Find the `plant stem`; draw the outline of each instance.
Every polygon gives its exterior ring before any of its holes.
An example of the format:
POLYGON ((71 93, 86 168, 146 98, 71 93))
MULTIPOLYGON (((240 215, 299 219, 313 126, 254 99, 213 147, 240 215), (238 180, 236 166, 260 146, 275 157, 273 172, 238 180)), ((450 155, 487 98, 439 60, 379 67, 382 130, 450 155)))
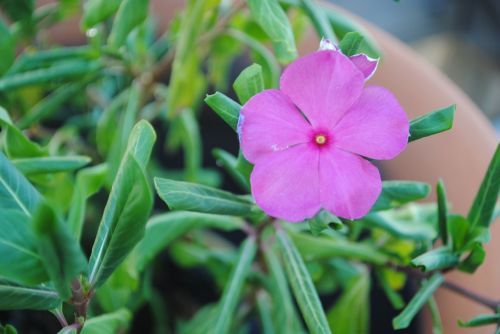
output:
POLYGON ((445 281, 442 285, 442 287, 461 295, 465 297, 482 305, 487 307, 496 312, 499 306, 500 306, 500 302, 484 296, 478 294, 470 290, 449 281, 445 281))
POLYGON ((64 327, 68 326, 68 323, 64 315, 60 309, 59 308, 52 311, 52 312, 57 319, 63 328, 64 327))

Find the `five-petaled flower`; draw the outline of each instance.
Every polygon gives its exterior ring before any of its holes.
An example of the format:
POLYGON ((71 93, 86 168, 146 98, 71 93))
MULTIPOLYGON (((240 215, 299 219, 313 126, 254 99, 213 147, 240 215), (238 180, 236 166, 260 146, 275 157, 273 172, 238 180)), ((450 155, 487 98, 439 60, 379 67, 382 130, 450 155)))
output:
POLYGON ((378 169, 365 158, 382 160, 395 158, 406 146, 409 132, 409 124, 406 114, 392 93, 381 87, 364 85, 366 79, 371 76, 377 64, 364 55, 348 57, 335 48, 323 47, 323 49, 298 59, 289 65, 281 76, 279 89, 269 89, 256 94, 242 107, 239 128, 242 151, 246 159, 255 165, 251 177, 252 194, 257 204, 270 216, 294 222, 313 217, 322 208, 338 216, 349 219, 359 218, 368 213, 381 191, 381 179, 378 169))

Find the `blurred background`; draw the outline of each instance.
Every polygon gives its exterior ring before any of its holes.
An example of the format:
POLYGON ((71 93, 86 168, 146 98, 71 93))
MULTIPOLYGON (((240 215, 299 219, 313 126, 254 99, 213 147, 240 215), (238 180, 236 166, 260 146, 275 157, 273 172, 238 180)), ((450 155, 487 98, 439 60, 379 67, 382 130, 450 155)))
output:
POLYGON ((407 43, 422 56, 439 68, 468 94, 493 123, 500 139, 500 0, 423 0, 417 1, 401 0, 396 4, 390 0, 375 1, 359 0, 329 0, 332 2, 379 26, 407 43))

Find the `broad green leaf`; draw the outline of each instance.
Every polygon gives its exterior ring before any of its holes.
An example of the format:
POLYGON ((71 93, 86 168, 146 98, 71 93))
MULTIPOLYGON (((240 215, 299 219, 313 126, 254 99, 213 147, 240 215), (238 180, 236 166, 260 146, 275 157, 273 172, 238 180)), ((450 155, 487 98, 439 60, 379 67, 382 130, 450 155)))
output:
POLYGON ((31 217, 32 213, 42 198, 36 189, 29 182, 13 165, 0 151, 0 211, 7 209, 15 209, 24 213, 27 217, 31 217))
MULTIPOLYGON (((59 298, 56 291, 43 287, 24 286, 8 281, 4 279, 0 279, 0 310, 20 310, 24 309, 37 310, 50 310, 59 306, 62 302, 59 298)), ((2 254, 6 254, 3 251, 2 254)))
POLYGON ((15 40, 8 28, 2 19, 0 19, 0 53, 2 56, 2 60, 0 63, 0 75, 3 75, 13 63, 15 58, 15 40))
POLYGON ((35 237, 32 230, 28 216, 21 211, 7 208, 0 208, 0 255, 0 277, 25 284, 32 285, 44 282, 48 279, 47 273, 43 266, 41 258, 37 251, 35 237))
POLYGON ((103 110, 102 115, 97 124, 96 138, 97 148, 102 155, 107 155, 110 151, 116 141, 120 141, 118 133, 120 132, 116 127, 117 120, 120 116, 120 112, 125 108, 126 102, 130 99, 131 93, 131 89, 125 89, 112 99, 109 105, 103 110))
POLYGON ((222 93, 216 92, 211 95, 207 95, 204 101, 229 125, 232 129, 236 131, 241 107, 238 103, 233 100, 222 93))
POLYGON ((437 184, 436 193, 437 191, 438 209, 438 216, 439 234, 444 245, 448 244, 449 240, 448 233, 448 204, 447 200, 446 193, 443 181, 440 179, 437 184))
POLYGON ((358 334, 367 334, 369 330, 370 304, 370 276, 368 272, 364 272, 351 280, 347 285, 342 294, 327 315, 330 327, 333 333, 358 334))
POLYGON ((264 90, 264 81, 262 71, 262 67, 259 65, 254 63, 243 70, 239 75, 234 82, 233 87, 236 93, 241 104, 245 104, 251 97, 264 90))
POLYGON ((98 61, 70 60, 62 61, 47 68, 37 69, 30 71, 5 76, 0 79, 0 92, 5 92, 24 87, 45 84, 57 79, 58 81, 72 78, 77 78, 87 74, 92 73, 100 69, 101 65, 98 61))
POLYGON ((315 236, 319 236, 323 230, 330 228, 337 229, 343 226, 342 221, 337 217, 326 210, 322 210, 312 218, 307 220, 312 234, 315 236))
POLYGON ((323 333, 331 333, 324 311, 313 283, 308 271, 299 252, 292 241, 291 241, 283 230, 279 230, 277 233, 278 240, 281 247, 287 274, 294 295, 309 330, 312 334, 323 333))
POLYGON ((481 243, 475 243, 471 251, 467 257, 462 261, 458 267, 459 270, 465 272, 470 273, 474 273, 480 265, 484 262, 486 256, 486 252, 481 243))
POLYGON ((382 187, 382 191, 380 195, 371 210, 372 211, 378 211, 385 210, 401 206, 409 202, 419 200, 427 197, 430 191, 430 186, 427 184, 422 182, 408 181, 383 181, 382 187))
POLYGON ((229 153, 221 149, 215 149, 212 151, 214 156, 217 160, 217 164, 225 169, 228 173, 233 179, 235 181, 239 184, 241 188, 247 191, 250 191, 250 185, 248 179, 237 169, 238 163, 238 159, 229 153))
POLYGON ((461 327, 475 327, 488 325, 495 324, 499 324, 500 322, 500 315, 498 314, 483 314, 478 316, 477 316, 470 320, 465 322, 465 321, 458 320, 458 325, 461 327))
POLYGON ((278 0, 247 0, 252 16, 255 19, 270 38, 273 43, 274 48, 278 58, 283 63, 288 63, 297 57, 297 52, 293 33, 287 16, 279 4, 278 0))
POLYGON ((433 334, 443 334, 443 327, 440 314, 438 305, 434 297, 430 297, 428 302, 427 304, 429 308, 431 314, 432 322, 433 334))
POLYGON ((388 256, 371 246, 365 244, 352 242, 346 240, 326 238, 327 237, 314 237, 303 233, 291 232, 289 230, 288 235, 292 239, 301 255, 307 260, 328 259, 334 257, 341 257, 359 260, 370 263, 382 265, 388 261, 388 256))
POLYGON ((404 219, 394 215, 390 212, 382 212, 378 213, 371 213, 362 218, 360 221, 364 226, 371 228, 379 228, 387 232, 396 237, 413 240, 425 240, 434 239, 437 234, 434 228, 430 225, 423 222, 412 219, 404 219))
POLYGON ((420 268, 424 271, 431 271, 443 269, 452 267, 458 264, 459 260, 458 255, 454 253, 446 247, 441 247, 429 251, 413 259, 411 262, 412 265, 420 268))
POLYGON ((6 110, 0 107, 0 126, 2 127, 4 134, 4 143, 5 151, 8 156, 12 158, 21 158, 38 157, 42 156, 47 155, 46 151, 41 147, 37 144, 29 140, 12 122, 6 110))
POLYGON ((14 159, 12 162, 16 168, 26 175, 31 175, 64 172, 72 171, 83 167, 88 164, 91 160, 89 157, 83 156, 65 156, 63 157, 44 157, 28 158, 14 159))
POLYGON ((205 213, 222 214, 238 216, 248 216, 255 212, 253 204, 249 201, 243 198, 228 192, 206 186, 180 181, 175 181, 167 179, 155 178, 154 182, 158 194, 163 201, 168 205, 171 210, 180 210, 200 212, 205 213))
POLYGON ((92 286, 99 286, 106 280, 134 247, 143 237, 148 216, 152 207, 153 201, 148 182, 146 178, 145 171, 156 136, 154 130, 150 124, 145 121, 140 121, 134 128, 130 136, 129 143, 114 182, 105 208, 91 253, 89 281, 92 286))
POLYGON ((146 19, 148 14, 149 0, 122 0, 113 23, 112 29, 109 36, 108 42, 112 47, 117 48, 121 47, 125 42, 129 33, 146 19))
POLYGON ((13 326, 9 324, 8 324, 4 327, 0 325, 0 333, 3 334, 18 334, 18 333, 17 329, 13 326))
POLYGON ((114 333, 118 333, 125 332, 132 318, 131 312, 125 309, 122 309, 112 313, 99 316, 92 318, 86 321, 82 330, 80 334, 93 334, 114 333))
POLYGON ((85 3, 84 8, 83 15, 81 23, 82 29, 86 30, 93 27, 98 24, 102 22, 114 14, 118 9, 122 0, 90 0, 85 3))
POLYGON ((87 271, 87 261, 78 243, 71 234, 67 226, 60 221, 51 207, 45 203, 41 203, 38 207, 33 217, 33 225, 35 232, 37 249, 46 270, 55 288, 58 292, 61 299, 68 300, 71 295, 71 281, 79 276, 78 275, 87 271))
POLYGON ((377 270, 375 271, 375 275, 377 278, 378 283, 379 281, 380 286, 386 295, 391 304, 394 308, 398 310, 403 308, 405 304, 404 300, 403 299, 399 293, 395 291, 384 274, 385 273, 381 270, 377 270))
POLYGON ((87 199, 97 192, 104 184, 105 179, 108 172, 108 168, 106 164, 101 164, 93 167, 86 168, 78 172, 76 176, 76 180, 68 216, 67 224, 76 240, 80 240, 82 230, 85 216, 86 204, 87 199))
POLYGON ((449 235, 449 240, 453 250, 456 251, 461 251, 466 246, 467 240, 470 236, 470 223, 464 216, 452 214, 448 216, 447 222, 448 222, 447 226, 447 230, 449 235))
POLYGON ((165 248, 173 241, 193 229, 208 228, 213 228, 230 231, 238 229, 243 226, 243 222, 240 218, 218 215, 191 212, 175 211, 152 217, 147 223, 145 235, 134 251, 134 256, 137 260, 137 269, 142 272, 146 267, 161 250, 165 248))
POLYGON ((499 144, 489 165, 478 192, 468 214, 468 219, 471 223, 472 227, 478 226, 487 227, 490 225, 498 198, 500 191, 500 144, 499 144))
POLYGON ((300 0, 301 7, 311 21, 316 31, 319 38, 325 38, 335 43, 337 41, 337 37, 334 32, 326 15, 322 8, 320 8, 317 4, 310 0, 300 0))
POLYGON ((356 32, 349 32, 344 36, 340 42, 339 47, 344 55, 348 56, 352 56, 361 53, 360 51, 361 43, 363 42, 364 38, 360 33, 356 32))
POLYGON ((439 273, 435 273, 432 277, 425 281, 423 283, 418 292, 414 296, 402 312, 398 316, 393 319, 393 326, 395 330, 403 329, 408 327, 415 316, 420 310, 427 301, 431 298, 433 294, 439 287, 444 281, 444 277, 439 273))
POLYGON ((452 128, 455 110, 456 110, 456 105, 451 105, 451 106, 431 112, 415 119, 410 122, 410 135, 408 141, 410 142, 429 136, 446 131, 452 128))
POLYGON ((215 319, 211 333, 216 334, 224 334, 230 332, 231 322, 236 312, 237 307, 242 291, 245 280, 249 272, 257 250, 256 240, 254 238, 250 237, 242 244, 238 259, 235 266, 232 271, 229 279, 217 308, 218 314, 217 318, 215 319))

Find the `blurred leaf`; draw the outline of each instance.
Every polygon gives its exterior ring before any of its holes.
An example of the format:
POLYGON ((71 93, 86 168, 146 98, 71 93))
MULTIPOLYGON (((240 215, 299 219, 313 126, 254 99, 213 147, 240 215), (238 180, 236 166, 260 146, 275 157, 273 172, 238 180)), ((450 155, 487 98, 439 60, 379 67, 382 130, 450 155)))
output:
POLYGON ((486 251, 480 243, 475 243, 471 251, 467 257, 462 261, 458 267, 459 270, 465 272, 470 273, 474 273, 480 265, 484 262, 486 255, 486 251))
POLYGON ((242 106, 222 93, 216 92, 211 95, 207 95, 204 101, 234 130, 236 131, 241 107, 242 106))
POLYGON ((279 230, 277 233, 278 240, 281 247, 288 279, 292 288, 293 293, 309 330, 312 334, 323 333, 331 333, 325 314, 312 280, 302 259, 296 247, 283 230, 279 230))
POLYGON ((336 257, 345 257, 351 259, 355 259, 370 263, 381 265, 388 261, 388 256, 371 246, 355 242, 350 242, 346 240, 326 238, 327 237, 314 237, 303 233, 291 232, 289 230, 288 234, 295 244, 298 250, 306 260, 315 260, 336 257))
POLYGON ((17 329, 13 326, 9 324, 8 324, 4 327, 0 325, 0 333, 3 334, 18 334, 18 333, 17 329))
POLYGON ((245 240, 240 249, 240 253, 236 265, 233 269, 217 308, 218 315, 213 324, 213 327, 210 333, 217 334, 224 334, 230 332, 231 324, 233 318, 241 295, 244 283, 250 269, 257 250, 256 240, 251 237, 245 240))
POLYGON ((448 221, 447 228, 449 235, 451 246, 454 251, 459 251, 463 249, 466 244, 470 229, 470 222, 463 216, 453 214, 448 216, 448 221))
POLYGON ((403 329, 408 327, 415 316, 420 310, 427 301, 431 298, 433 294, 439 287, 444 281, 444 277, 439 273, 435 273, 432 277, 422 283, 420 290, 418 291, 404 309, 398 316, 393 319, 393 326, 395 330, 403 329))
POLYGON ((473 227, 479 226, 488 227, 491 223, 496 203, 497 203, 500 191, 500 144, 499 144, 489 165, 488 169, 473 203, 469 211, 468 219, 473 227))
POLYGON ((252 203, 245 199, 231 193, 214 188, 187 182, 175 181, 167 179, 155 178, 154 182, 158 194, 163 201, 168 205, 171 210, 182 210, 206 213, 222 214, 238 216, 250 216, 254 211, 254 207, 252 203))
POLYGON ((411 262, 412 265, 420 268, 424 271, 431 271, 443 269, 452 267, 458 264, 459 260, 458 255, 454 253, 449 249, 445 247, 441 247, 439 248, 433 249, 413 259, 411 262))
POLYGON ((437 184, 437 188, 436 190, 437 194, 438 208, 438 216, 439 230, 439 234, 444 245, 448 244, 449 240, 448 233, 448 224, 449 226, 448 217, 448 205, 447 200, 446 193, 443 181, 440 179, 437 184))
POLYGON ((378 283, 379 281, 380 286, 384 292, 394 309, 398 310, 403 308, 405 304, 404 300, 403 299, 400 294, 395 291, 388 280, 387 279, 382 270, 376 270, 375 273, 378 283))
POLYGON ((92 318, 86 321, 82 330, 80 334, 91 334, 114 333, 119 333, 126 330, 130 321, 132 318, 131 312, 125 309, 121 309, 113 313, 103 315, 92 318))
POLYGON ((0 53, 2 56, 2 60, 0 63, 0 75, 2 75, 7 71, 14 61, 15 57, 15 47, 16 47, 14 38, 11 34, 8 28, 2 19, 0 19, 0 53))
POLYGON ((382 192, 370 211, 378 211, 385 210, 401 206, 409 202, 419 200, 427 197, 430 191, 430 186, 427 184, 422 182, 408 181, 383 181, 382 186, 382 192))
POLYGON ((307 220, 312 234, 315 236, 319 236, 323 230, 330 228, 337 229, 343 226, 342 221, 336 216, 327 211, 322 209, 321 211, 312 218, 307 220))
POLYGON ((122 0, 90 0, 85 3, 84 8, 81 24, 83 30, 89 29, 102 22, 114 14, 118 9, 122 0))
POLYGON ((182 132, 185 166, 186 180, 192 181, 196 181, 202 162, 202 147, 200 130, 196 119, 191 109, 185 109, 178 115, 181 126, 182 132))
POLYGON ((86 165, 92 160, 88 157, 84 156, 65 156, 63 157, 44 157, 13 159, 12 162, 19 171, 26 175, 44 174, 73 171, 86 165))
POLYGON ((47 152, 41 147, 37 144, 29 140, 18 128, 14 126, 8 114, 4 109, 0 107, 0 124, 3 129, 5 141, 4 140, 5 151, 8 156, 12 158, 21 158, 38 157, 42 156, 47 155, 47 152))
POLYGON ((427 303, 431 314, 432 320, 432 322, 433 334, 443 334, 443 327, 439 310, 439 308, 436 301, 434 297, 430 297, 428 303, 427 303))
POLYGON ((245 104, 251 97, 264 90, 264 83, 262 71, 262 67, 259 65, 254 63, 243 70, 238 76, 234 82, 233 87, 238 97, 241 104, 245 104))
POLYGON ((5 92, 23 87, 46 84, 55 80, 60 81, 72 78, 76 78, 97 71, 102 65, 97 61, 73 60, 68 60, 59 62, 47 68, 37 69, 30 71, 10 75, 0 78, 0 92, 5 92))
POLYGON ((455 110, 456 110, 456 105, 451 105, 451 106, 434 111, 426 114, 411 121, 410 124, 410 135, 408 141, 410 142, 429 136, 443 132, 448 130, 452 128, 455 110))
POLYGON ((50 206, 42 202, 38 207, 33 218, 33 226, 35 231, 37 248, 45 268, 55 288, 58 292, 61 299, 68 300, 71 295, 71 281, 76 278, 78 275, 87 271, 87 261, 78 243, 72 236, 66 224, 64 224, 57 218, 56 214, 50 206))
POLYGON ((145 171, 156 136, 154 130, 150 124, 145 121, 140 121, 133 129, 129 139, 128 146, 112 187, 110 195, 108 199, 91 253, 89 283, 94 286, 101 286, 144 235, 145 227, 153 202, 148 182, 146 178, 145 171))
POLYGON ((149 0, 124 0, 120 3, 109 37, 108 42, 112 47, 117 48, 121 47, 125 42, 127 37, 132 30, 139 25, 144 22, 148 14, 149 0))
MULTIPOLYGON (((20 310, 24 309, 37 310, 50 310, 58 307, 62 302, 58 297, 58 295, 56 291, 43 287, 32 287, 24 286, 10 282, 4 279, 0 279, 0 310, 20 310)), ((2 252, 2 254, 8 254, 3 252, 2 252)))
POLYGON ((262 334, 273 334, 275 333, 273 325, 272 312, 270 305, 272 301, 270 296, 263 290, 259 290, 257 293, 256 300, 257 308, 261 322, 262 334))
POLYGON ((0 255, 0 277, 25 284, 32 285, 47 281, 48 277, 41 261, 42 260, 37 251, 35 237, 30 223, 29 216, 31 212, 27 216, 23 212, 9 208, 0 208, 0 255))
POLYGON ((361 43, 363 42, 364 38, 359 32, 348 32, 348 33, 344 35, 344 36, 340 42, 339 47, 344 55, 348 56, 352 56, 361 53, 360 51, 361 43))
POLYGON ((74 325, 70 325, 63 328, 58 332, 56 333, 59 334, 77 334, 77 328, 74 327, 74 325))
POLYGON ((10 18, 14 21, 18 21, 28 19, 30 19, 34 10, 34 0, 14 0, 16 1, 8 0, 0 0, 0 6, 10 18))
POLYGON ((0 151, 0 211, 7 209, 14 209, 19 210, 24 213, 27 217, 31 217, 32 213, 42 198, 36 189, 29 182, 12 164, 0 151))
POLYGON ((287 16, 279 4, 278 0, 247 0, 252 16, 272 40, 275 51, 279 61, 283 63, 288 63, 297 57, 297 52, 293 33, 287 16))
POLYGON ((77 173, 73 194, 69 211, 67 224, 76 240, 80 240, 80 238, 83 226, 87 199, 97 192, 103 186, 108 170, 107 164, 102 164, 83 169, 77 173))
POLYGON ((243 226, 243 221, 239 218, 219 215, 198 213, 191 212, 175 211, 152 217, 147 223, 145 235, 134 251, 134 255, 137 260, 137 267, 138 271, 143 271, 146 267, 160 251, 164 249, 173 241, 189 231, 194 229, 209 228, 214 228, 229 231, 239 229, 243 226))
POLYGON ((488 325, 495 324, 499 324, 500 322, 500 315, 498 314, 483 314, 478 316, 477 316, 470 320, 465 322, 460 320, 458 321, 458 325, 461 327, 474 327, 488 325))
POLYGON ((325 38, 333 42, 337 42, 337 37, 334 32, 323 9, 311 0, 300 0, 301 7, 310 19, 316 31, 319 38, 325 38))
POLYGON ((331 310, 327 314, 329 325, 333 333, 358 334, 365 334, 369 332, 370 304, 370 277, 368 272, 364 272, 350 281, 340 297, 336 302, 331 310))
POLYGON ((250 185, 248 181, 245 177, 237 168, 238 162, 237 158, 232 155, 228 152, 221 149, 214 149, 213 154, 216 159, 218 165, 223 167, 233 179, 235 181, 239 184, 242 189, 249 192, 250 190, 250 185))
POLYGON ((403 219, 393 215, 391 211, 382 213, 371 213, 362 218, 360 221, 364 226, 371 228, 379 228, 398 238, 401 238, 415 240, 425 240, 434 239, 437 234, 434 228, 430 225, 418 220, 414 221, 403 219))

